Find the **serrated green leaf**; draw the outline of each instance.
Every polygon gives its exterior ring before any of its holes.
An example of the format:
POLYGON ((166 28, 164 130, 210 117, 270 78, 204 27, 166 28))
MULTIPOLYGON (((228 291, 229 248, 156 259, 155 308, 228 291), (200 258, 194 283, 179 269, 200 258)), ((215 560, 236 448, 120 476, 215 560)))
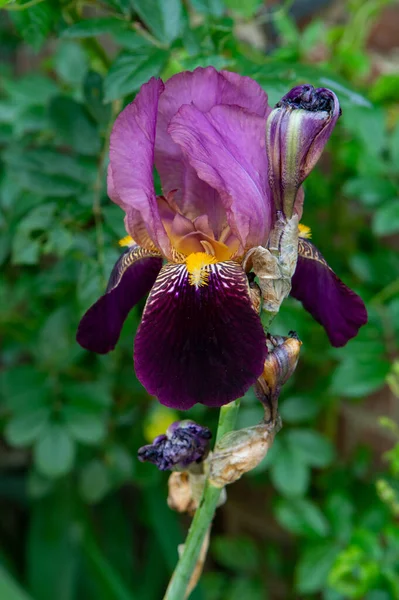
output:
POLYGON ((68 38, 81 38, 92 37, 106 33, 114 33, 126 29, 128 24, 123 20, 111 17, 101 17, 95 18, 85 19, 74 24, 67 28, 62 32, 61 37, 68 38))
POLYGON ((48 2, 43 2, 19 11, 10 11, 10 16, 17 30, 26 43, 30 45, 37 51, 41 48, 52 29, 58 16, 57 12, 52 4, 48 2))
POLYGON ((63 425, 56 423, 50 423, 46 428, 34 448, 34 458, 36 467, 40 473, 50 478, 57 478, 62 476, 69 472, 73 466, 75 455, 75 446, 71 437, 63 425))
POLYGON ((168 58, 168 53, 157 48, 140 49, 136 53, 127 52, 122 52, 113 63, 104 81, 104 100, 108 102, 132 93, 138 91, 140 87, 143 83, 147 82, 150 77, 159 75, 168 58))
POLYGON ((182 25, 182 5, 181 0, 130 0, 134 9, 143 21, 157 38, 162 42, 171 43, 179 36, 182 25))

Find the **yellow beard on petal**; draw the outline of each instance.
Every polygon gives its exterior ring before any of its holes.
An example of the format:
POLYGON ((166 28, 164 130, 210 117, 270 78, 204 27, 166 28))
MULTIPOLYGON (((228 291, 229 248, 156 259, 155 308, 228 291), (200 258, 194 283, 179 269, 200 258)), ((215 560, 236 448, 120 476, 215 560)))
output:
POLYGON ((305 239, 309 239, 312 237, 311 228, 303 224, 299 223, 298 227, 299 233, 299 237, 305 239))
POLYGON ((217 263, 217 261, 215 257, 205 252, 197 252, 189 255, 185 261, 186 267, 189 274, 189 283, 197 287, 207 285, 210 273, 206 268, 209 265, 217 263))
POLYGON ((135 242, 131 236, 129 235, 128 235, 123 238, 119 240, 118 244, 123 247, 125 246, 129 247, 135 244, 135 242))

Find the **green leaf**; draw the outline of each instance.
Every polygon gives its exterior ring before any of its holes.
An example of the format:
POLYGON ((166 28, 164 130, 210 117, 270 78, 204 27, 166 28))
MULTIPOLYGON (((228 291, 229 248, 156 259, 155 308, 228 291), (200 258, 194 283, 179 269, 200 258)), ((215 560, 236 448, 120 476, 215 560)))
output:
POLYGON ((399 198, 396 198, 378 208, 373 217, 373 230, 375 234, 380 236, 391 235, 399 232, 399 198))
POLYGON ((96 580, 100 581, 102 589, 106 591, 107 597, 113 600, 135 600, 136 597, 130 588, 128 588, 118 573, 102 553, 98 545, 92 537, 87 533, 84 538, 82 546, 83 550, 93 569, 96 580))
POLYGON ((293 451, 298 453, 306 464, 316 467, 325 467, 332 463, 334 456, 334 449, 330 441, 319 433, 308 429, 290 429, 286 434, 286 439, 293 449, 293 451))
POLYGON ((333 375, 331 383, 331 393, 341 395, 345 397, 361 398, 362 396, 366 396, 380 388, 384 385, 386 376, 388 374, 390 365, 388 361, 377 356, 370 355, 359 360, 355 357, 349 358, 340 364, 336 369, 333 375))
POLYGON ((22 446, 29 445, 38 438, 39 438, 48 423, 50 415, 50 408, 42 407, 25 413, 15 415, 8 423, 4 431, 5 438, 10 445, 17 446, 22 446))
POLYGON ((293 423, 299 423, 311 420, 321 411, 321 405, 313 397, 299 396, 294 396, 284 399, 279 407, 279 411, 284 422, 293 423))
POLYGON ((49 399, 49 390, 47 386, 47 375, 37 370, 36 366, 30 365, 22 365, 11 368, 0 373, 0 387, 2 394, 2 401, 6 407, 14 413, 23 414, 30 410, 45 407, 49 399))
POLYGON ((68 400, 68 405, 84 412, 94 412, 92 411, 103 413, 105 408, 109 407, 112 403, 112 396, 109 383, 98 378, 98 381, 92 382, 69 382, 64 385, 63 392, 68 400))
POLYGON ((35 353, 38 361, 43 365, 43 369, 48 369, 61 371, 67 368, 80 351, 78 346, 72 343, 74 336, 74 331, 71 331, 70 322, 70 314, 68 306, 62 306, 49 315, 40 331, 35 349, 35 353))
POLYGON ((112 34, 113 40, 120 46, 128 50, 135 51, 141 50, 144 48, 153 48, 154 46, 149 40, 136 32, 129 29, 123 29, 125 30, 114 31, 112 34))
POLYGON ((127 24, 126 21, 119 19, 110 17, 104 18, 100 17, 98 18, 92 18, 83 20, 73 24, 62 32, 61 37, 68 38, 86 38, 104 34, 105 33, 113 33, 127 28, 127 24))
POLYGON ((305 498, 299 499, 284 499, 280 500, 275 510, 277 519, 281 525, 296 535, 326 537, 329 532, 329 523, 321 510, 316 504, 305 498))
POLYGON ((99 502, 108 492, 112 486, 109 475, 108 469, 104 463, 96 459, 84 465, 84 467, 80 475, 79 482, 79 490, 84 500, 90 504, 99 502))
POLYGON ((279 445, 279 451, 275 453, 270 468, 270 474, 273 484, 280 493, 286 496, 302 496, 306 494, 310 479, 310 471, 308 466, 301 455, 297 452, 293 446, 282 441, 279 445))
POLYGON ((168 54, 163 50, 156 48, 140 48, 135 53, 129 52, 122 52, 113 63, 104 81, 104 100, 107 102, 120 98, 126 95, 137 91, 143 83, 147 82, 151 76, 158 76, 163 68, 168 58, 168 54))
POLYGON ((390 154, 390 158, 392 163, 397 169, 399 164, 399 123, 398 123, 392 133, 389 140, 390 154))
POLYGON ((66 429, 60 424, 51 422, 45 430, 43 434, 34 447, 34 458, 37 469, 44 475, 50 478, 56 478, 66 474, 70 471, 73 465, 75 456, 75 447, 74 443, 66 429))
POLYGON ((103 79, 101 75, 93 71, 89 71, 86 76, 84 81, 83 88, 87 107, 94 119, 101 124, 106 124, 110 120, 112 109, 110 105, 105 105, 104 102, 103 83, 103 79))
POLYGON ((89 60, 87 54, 80 44, 70 41, 63 41, 58 44, 57 49, 53 58, 55 71, 61 80, 70 85, 76 86, 80 85, 85 75, 89 68, 89 60))
POLYGON ((31 598, 20 586, 16 580, 6 571, 4 567, 0 565, 0 597, 6 600, 31 600, 31 598))
POLYGON ((388 179, 371 175, 364 175, 348 180, 345 184, 343 188, 344 193, 353 198, 358 199, 366 206, 374 207, 388 199, 394 198, 396 192, 395 187, 388 179))
POLYGON ((54 203, 39 206, 30 211, 19 223, 15 232, 12 244, 12 262, 15 264, 34 264, 38 262, 41 247, 39 239, 37 237, 37 233, 41 231, 45 231, 52 221, 56 206, 54 203))
POLYGON ((224 567, 236 572, 250 572, 257 570, 259 563, 259 554, 255 544, 250 538, 242 536, 240 537, 215 536, 212 540, 211 545, 211 552, 215 559, 224 567))
POLYGON ((39 50, 46 40, 54 24, 58 14, 53 5, 48 2, 41 2, 24 10, 16 11, 10 11, 9 14, 16 28, 26 43, 32 46, 35 50, 39 50))
MULTIPOLYGON (((76 181, 85 184, 94 183, 97 172, 97 166, 95 161, 91 159, 80 157, 79 158, 66 154, 60 150, 49 147, 32 148, 20 147, 15 146, 7 149, 2 156, 8 166, 14 170, 39 172, 48 175, 57 175, 61 177, 57 181, 64 181, 64 185, 69 185, 71 193, 74 188, 72 187, 76 181), (68 182, 70 178, 74 182, 68 182)), ((41 198, 43 195, 43 189, 39 193, 41 198)), ((44 194, 47 195, 47 189, 44 189, 44 194)), ((58 195, 55 192, 51 195, 58 195)))
POLYGON ((66 406, 62 413, 65 420, 66 427, 72 437, 76 440, 89 445, 96 445, 103 441, 107 433, 105 420, 105 416, 97 413, 91 414, 86 412, 82 412, 79 408, 66 406))
POLYGON ((318 544, 314 544, 308 547, 301 555, 296 567, 295 580, 296 578, 295 586, 298 593, 307 594, 319 592, 326 586, 327 580, 330 570, 336 559, 339 548, 334 544, 325 542, 318 544))
POLYGON ((53 491, 30 503, 30 515, 26 545, 26 569, 29 589, 36 600, 77 600, 77 580, 81 573, 80 554, 81 527, 76 513, 75 488, 68 482, 60 481, 53 487, 53 491))
POLYGON ((33 73, 14 80, 3 80, 2 83, 4 90, 12 99, 14 107, 24 107, 44 105, 59 92, 57 85, 53 80, 38 73, 33 73))
POLYGON ((182 23, 182 5, 181 0, 131 0, 132 6, 142 20, 159 40, 163 42, 170 43, 174 41, 180 34, 182 23))
POLYGON ((216 17, 220 17, 224 15, 225 9, 225 5, 223 0, 190 0, 190 3, 194 9, 198 12, 206 15, 216 17))
POLYGON ((240 15, 247 18, 255 15, 259 9, 263 4, 263 0, 245 0, 244 2, 241 0, 224 0, 225 6, 240 15))
POLYGON ((96 155, 100 152, 101 144, 99 134, 95 125, 89 116, 83 105, 68 97, 64 96, 58 96, 51 101, 49 110, 51 120, 59 136, 60 140, 69 145, 75 150, 84 155, 96 155))

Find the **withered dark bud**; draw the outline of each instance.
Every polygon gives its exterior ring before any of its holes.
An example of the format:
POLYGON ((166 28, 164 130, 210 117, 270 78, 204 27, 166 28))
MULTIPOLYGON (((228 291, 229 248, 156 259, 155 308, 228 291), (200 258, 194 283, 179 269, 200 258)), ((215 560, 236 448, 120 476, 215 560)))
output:
POLYGON ((294 88, 279 101, 267 119, 266 130, 266 144, 269 166, 269 181, 272 192, 276 210, 282 211, 287 220, 293 215, 295 202, 299 188, 311 171, 318 160, 329 138, 341 112, 337 96, 331 91, 324 88, 315 89, 312 85, 305 84, 294 88))
POLYGON ((138 457, 141 462, 151 462, 157 466, 160 470, 178 469, 183 470, 194 464, 202 462, 206 457, 209 451, 209 445, 212 434, 210 430, 190 420, 174 422, 168 429, 165 435, 161 435, 156 438, 152 444, 141 447, 138 451, 138 457))
POLYGON ((288 337, 267 335, 267 343, 269 352, 265 361, 263 373, 255 385, 255 392, 258 398, 265 406, 265 422, 275 422, 277 418, 277 410, 278 398, 282 387, 292 375, 296 368, 302 343, 298 338, 294 332, 290 332, 288 337))

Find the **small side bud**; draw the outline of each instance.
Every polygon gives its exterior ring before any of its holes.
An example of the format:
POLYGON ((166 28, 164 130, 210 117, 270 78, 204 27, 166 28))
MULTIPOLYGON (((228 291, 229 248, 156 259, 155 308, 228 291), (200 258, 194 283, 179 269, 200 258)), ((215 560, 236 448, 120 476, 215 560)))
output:
POLYGON ((156 438, 152 444, 141 447, 138 451, 138 457, 141 462, 151 462, 157 466, 159 470, 184 470, 192 465, 201 463, 206 457, 209 451, 209 445, 212 435, 210 430, 190 420, 174 422, 168 429, 165 435, 161 435, 156 438))
POLYGON ((268 117, 266 127, 266 144, 269 166, 269 181, 275 205, 277 211, 281 211, 288 220, 294 213, 295 200, 300 186, 312 170, 319 158, 341 113, 339 103, 335 94, 330 90, 323 88, 316 89, 308 84, 295 87, 279 101, 268 117))
POLYGON ((226 485, 235 482, 245 473, 252 470, 262 461, 272 444, 274 439, 275 429, 269 425, 265 424, 260 424, 255 426, 228 433, 218 443, 211 458, 209 468, 209 481, 214 487, 222 488, 226 485))
POLYGON ((288 380, 294 372, 298 362, 300 350, 302 343, 298 338, 294 332, 290 332, 289 337, 267 335, 267 343, 269 352, 265 360, 263 373, 255 385, 255 392, 258 398, 265 406, 265 421, 274 423, 277 419, 277 406, 281 388, 288 380))

